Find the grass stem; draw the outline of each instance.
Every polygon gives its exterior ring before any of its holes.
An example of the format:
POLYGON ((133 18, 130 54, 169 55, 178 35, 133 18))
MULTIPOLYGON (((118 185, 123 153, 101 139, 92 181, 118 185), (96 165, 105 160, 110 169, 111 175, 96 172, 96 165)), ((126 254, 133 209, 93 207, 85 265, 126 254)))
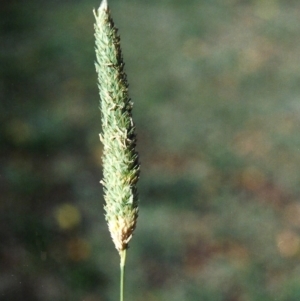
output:
POLYGON ((120 301, 124 301, 124 289, 125 271, 126 253, 126 249, 125 249, 120 252, 120 301))

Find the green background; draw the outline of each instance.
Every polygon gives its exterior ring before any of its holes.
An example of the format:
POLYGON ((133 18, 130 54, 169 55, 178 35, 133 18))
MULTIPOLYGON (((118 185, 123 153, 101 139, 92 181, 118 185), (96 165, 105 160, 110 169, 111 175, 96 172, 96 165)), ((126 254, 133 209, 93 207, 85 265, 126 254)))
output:
MULTIPOLYGON (((300 297, 300 118, 300 21, 300 4, 298 0, 151 0, 110 0, 111 13, 119 30, 134 109, 142 174, 139 182, 140 212, 137 228, 128 252, 125 300, 138 301, 274 301, 299 301, 300 297)), ((99 102, 94 65, 93 9, 100 3, 89 1, 26 1, 1 1, 0 20, 0 145, 0 301, 106 301, 119 300, 119 261, 104 220, 102 188, 99 182, 102 176, 101 159, 102 147, 98 135, 101 130, 99 102)))

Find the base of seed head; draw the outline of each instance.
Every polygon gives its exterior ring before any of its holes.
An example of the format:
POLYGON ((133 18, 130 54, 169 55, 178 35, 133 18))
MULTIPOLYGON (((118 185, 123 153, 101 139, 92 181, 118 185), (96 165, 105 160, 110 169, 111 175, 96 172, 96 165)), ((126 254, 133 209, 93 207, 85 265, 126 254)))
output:
POLYGON ((134 220, 130 219, 130 220, 124 218, 118 217, 116 217, 116 218, 110 221, 108 221, 108 225, 111 236, 116 248, 117 249, 119 253, 124 250, 128 249, 128 244, 131 238, 136 225, 136 217, 134 220))

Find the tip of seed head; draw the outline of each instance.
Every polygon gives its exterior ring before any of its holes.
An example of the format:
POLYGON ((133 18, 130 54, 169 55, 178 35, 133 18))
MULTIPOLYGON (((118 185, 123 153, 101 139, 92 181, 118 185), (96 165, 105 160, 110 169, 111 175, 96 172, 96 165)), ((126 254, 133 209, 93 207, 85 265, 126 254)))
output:
POLYGON ((107 10, 108 7, 107 0, 102 0, 101 4, 100 5, 99 10, 103 9, 101 10, 107 10))

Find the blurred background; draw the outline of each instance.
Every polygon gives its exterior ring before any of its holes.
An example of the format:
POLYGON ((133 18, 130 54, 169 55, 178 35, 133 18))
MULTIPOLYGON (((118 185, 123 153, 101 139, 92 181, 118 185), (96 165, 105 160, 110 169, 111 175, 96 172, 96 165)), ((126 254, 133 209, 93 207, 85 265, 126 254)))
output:
MULTIPOLYGON (((300 133, 300 41, 299 0, 110 0, 112 14, 119 31, 134 110, 142 172, 139 184, 140 214, 136 231, 128 252, 125 299, 133 301, 272 301, 300 301, 300 133)), ((99 182, 102 177, 101 157, 102 147, 98 135, 101 130, 98 93, 96 81, 92 9, 98 7, 100 2, 76 0, 71 1, 3 0, 0 12, 0 145, 0 301, 106 301, 119 300, 119 257, 111 241, 104 218, 102 188, 99 182)))

